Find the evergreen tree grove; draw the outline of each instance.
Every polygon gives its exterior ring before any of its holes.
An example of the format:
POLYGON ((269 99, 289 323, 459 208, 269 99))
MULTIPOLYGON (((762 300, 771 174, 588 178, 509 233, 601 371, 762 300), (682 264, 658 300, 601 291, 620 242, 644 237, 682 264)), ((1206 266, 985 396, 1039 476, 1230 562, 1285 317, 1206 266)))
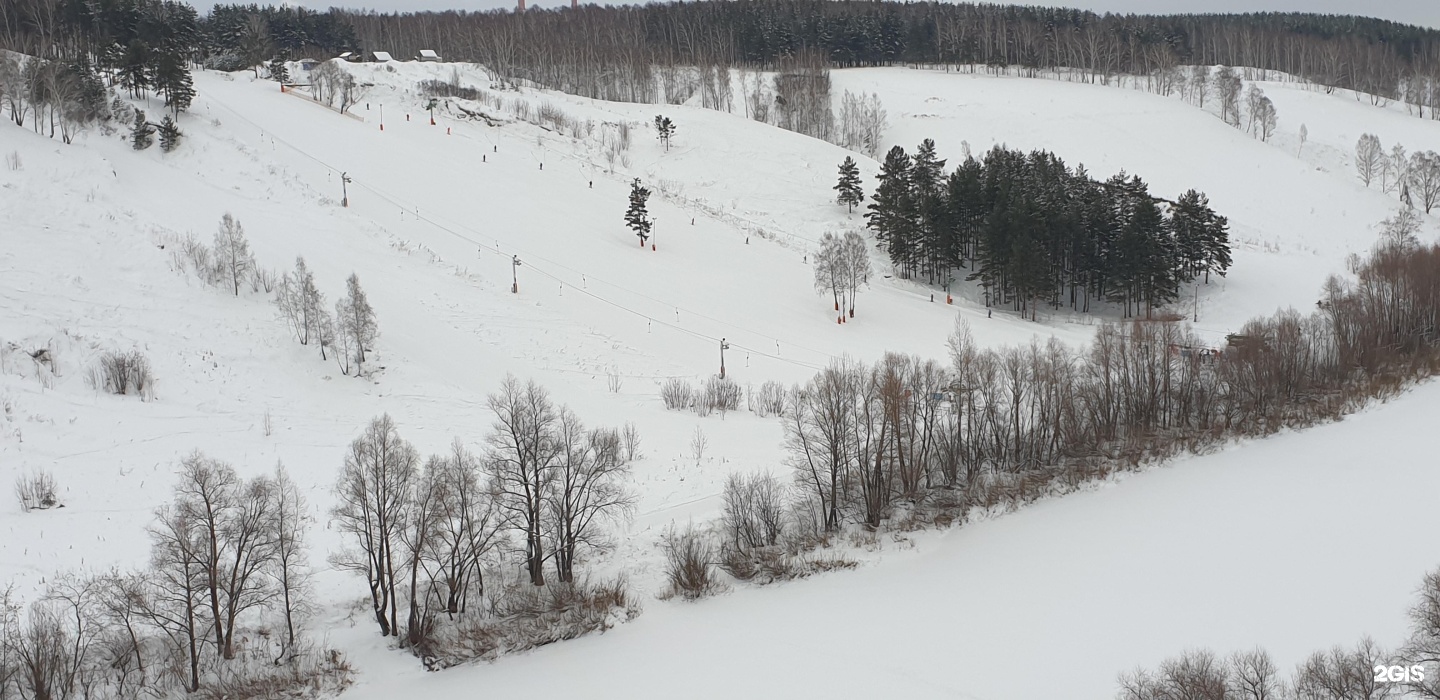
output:
POLYGON ((926 140, 911 157, 898 145, 887 154, 865 218, 901 277, 926 276, 931 283, 949 283, 955 270, 964 270, 965 279, 980 282, 989 304, 1007 304, 1034 317, 1040 304, 1088 311, 1091 299, 1120 304, 1127 315, 1147 313, 1179 298, 1181 285, 1215 273, 1223 275, 1231 265, 1227 220, 1213 211, 1204 195, 1192 189, 1173 202, 1152 196, 1142 179, 1121 173, 1103 182, 1094 181, 1083 168, 1071 169, 1055 155, 1039 150, 1028 154, 998 146, 979 159, 970 156, 947 175, 931 141, 926 140))

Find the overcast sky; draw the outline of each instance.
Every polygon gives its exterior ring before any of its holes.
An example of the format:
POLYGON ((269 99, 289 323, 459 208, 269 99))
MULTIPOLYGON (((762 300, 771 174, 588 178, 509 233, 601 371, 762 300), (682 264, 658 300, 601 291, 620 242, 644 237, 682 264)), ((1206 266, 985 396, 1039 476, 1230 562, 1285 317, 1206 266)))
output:
MULTIPOLYGON (((1278 11, 1299 11, 1372 16, 1440 29, 1440 0, 1075 0, 1071 2, 1052 0, 1016 0, 1021 4, 1034 4, 1085 8, 1100 12, 1145 13, 1278 11)), ((514 6, 513 0, 291 0, 291 3, 322 10, 331 6, 360 7, 385 11, 408 10, 439 10, 448 9, 481 10, 514 6)), ((569 0, 528 0, 529 7, 552 7, 569 4, 569 0)), ((190 0, 203 11, 208 10, 214 0, 190 0)), ((605 4, 621 4, 611 0, 605 4)))

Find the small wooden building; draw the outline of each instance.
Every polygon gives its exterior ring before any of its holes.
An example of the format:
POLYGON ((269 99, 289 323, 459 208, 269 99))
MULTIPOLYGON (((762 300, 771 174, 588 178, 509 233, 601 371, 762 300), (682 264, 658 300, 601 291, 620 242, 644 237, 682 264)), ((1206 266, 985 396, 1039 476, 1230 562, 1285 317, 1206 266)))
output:
POLYGON ((319 61, 309 58, 305 58, 298 61, 300 67, 303 72, 308 72, 313 70, 319 65, 319 61))
POLYGON ((392 62, 394 60, 388 52, 382 51, 376 51, 371 53, 375 62, 384 63, 392 62))
POLYGON ((428 49, 423 49, 419 51, 418 61, 427 62, 437 62, 441 61, 441 58, 436 51, 428 49))

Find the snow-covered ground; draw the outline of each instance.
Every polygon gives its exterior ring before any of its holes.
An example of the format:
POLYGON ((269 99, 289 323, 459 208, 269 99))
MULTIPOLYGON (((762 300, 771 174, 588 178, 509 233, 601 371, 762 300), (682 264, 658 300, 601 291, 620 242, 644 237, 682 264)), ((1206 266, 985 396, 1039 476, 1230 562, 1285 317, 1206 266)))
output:
MULTIPOLYGON (((870 568, 689 605, 650 599, 660 586, 655 538, 669 523, 714 517, 727 473, 782 469, 779 424, 742 411, 721 417, 664 411, 656 392, 665 377, 701 378, 717 370, 720 337, 731 342, 726 367, 740 383, 797 382, 842 353, 871 361, 888 349, 944 358, 944 339, 959 315, 984 344, 1027 342, 1036 333, 1084 343, 1092 321, 1055 316, 1036 325, 959 298, 949 307, 918 285, 881 278, 860 296, 856 319, 842 326, 810 284, 809 242, 864 221, 830 202, 841 148, 734 116, 692 107, 613 104, 527 91, 519 96, 597 123, 634 122, 629 164, 610 173, 597 146, 514 120, 496 128, 443 111, 431 126, 414 83, 451 75, 450 65, 356 66, 375 86, 350 119, 244 75, 196 74, 198 96, 177 152, 133 152, 120 134, 88 133, 70 146, 0 123, 0 155, 17 154, 20 169, 0 168, 0 349, 0 447, 0 485, 31 468, 55 472, 67 507, 29 515, 0 499, 0 576, 32 593, 54 570, 142 563, 151 511, 168 497, 175 462, 195 448, 253 475, 285 461, 323 521, 345 446, 371 417, 387 411, 423 452, 442 452, 456 436, 478 445, 491 420, 483 401, 507 373, 535 379, 592 425, 637 424, 645 457, 635 467, 638 513, 598 570, 625 571, 647 612, 614 632, 488 665, 423 678, 412 659, 384 650, 368 624, 344 617, 363 586, 322 563, 340 541, 323 526, 312 533, 326 627, 363 673, 355 695, 393 695, 411 680, 442 697, 480 687, 555 695, 603 685, 631 698, 668 696, 666 679, 693 679, 680 695, 896 695, 972 697, 1105 697, 1117 671, 1200 644, 1226 649, 1262 642, 1287 665, 1310 649, 1372 633, 1384 644, 1398 643, 1410 591, 1440 552, 1413 532, 1434 531, 1436 514, 1421 502, 1436 486, 1423 429, 1440 405, 1435 386, 1343 424, 1236 448, 960 531, 884 545, 870 568), (303 254, 332 301, 354 270, 376 309, 381 331, 374 381, 350 379, 290 338, 263 295, 230 296, 171 270, 174 237, 190 233, 207 242, 225 211, 241 219, 261 265, 282 270, 303 254), (144 348, 159 380, 155 402, 97 394, 83 376, 100 349, 144 348), (658 251, 641 250, 622 222, 630 177, 667 192, 652 199, 658 251), (50 346, 61 375, 42 385, 24 352, 50 346), (660 111, 681 126, 668 154, 644 125, 660 111), (698 463, 687 446, 697 425, 711 445, 698 463), (511 256, 520 257, 519 294, 510 294, 511 256), (339 207, 342 170, 351 177, 348 208, 339 207)), ((835 72, 836 88, 878 92, 891 115, 890 141, 909 147, 931 136, 954 164, 962 145, 1046 148, 1102 177, 1124 167, 1165 196, 1198 187, 1231 222, 1238 243, 1233 274, 1201 290, 1199 327, 1218 335, 1281 305, 1309 306, 1324 278, 1367 247, 1396 201, 1359 184, 1347 159, 1361 131, 1415 148, 1440 149, 1440 124, 1282 84, 1265 84, 1280 111, 1281 139, 1265 145, 1176 99, 1099 86, 892 69, 835 72), (1293 133, 1306 122, 1310 141, 1297 158, 1293 133)), ((487 87, 482 72, 462 66, 462 82, 487 87)))

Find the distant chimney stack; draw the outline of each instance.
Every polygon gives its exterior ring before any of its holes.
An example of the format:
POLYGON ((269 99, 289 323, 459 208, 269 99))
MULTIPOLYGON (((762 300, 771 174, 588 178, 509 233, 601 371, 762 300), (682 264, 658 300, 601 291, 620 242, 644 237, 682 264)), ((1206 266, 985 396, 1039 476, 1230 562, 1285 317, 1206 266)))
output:
POLYGON ((525 10, 525 0, 518 0, 518 7, 517 12, 523 13, 525 10))
POLYGON ((572 5, 572 9, 578 9, 578 0, 571 0, 572 5))

